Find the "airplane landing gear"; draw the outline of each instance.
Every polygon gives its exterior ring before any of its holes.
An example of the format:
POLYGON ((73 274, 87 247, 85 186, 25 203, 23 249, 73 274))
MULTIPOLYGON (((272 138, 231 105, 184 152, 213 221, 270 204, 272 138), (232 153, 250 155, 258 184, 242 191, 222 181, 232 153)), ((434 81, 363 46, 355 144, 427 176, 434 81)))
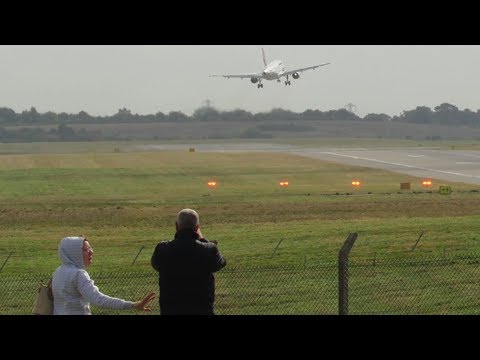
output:
POLYGON ((291 82, 289 81, 285 81, 285 85, 291 85, 291 82))
POLYGON ((263 88, 263 84, 259 83, 258 85, 257 83, 257 88, 260 89, 258 88, 263 88))

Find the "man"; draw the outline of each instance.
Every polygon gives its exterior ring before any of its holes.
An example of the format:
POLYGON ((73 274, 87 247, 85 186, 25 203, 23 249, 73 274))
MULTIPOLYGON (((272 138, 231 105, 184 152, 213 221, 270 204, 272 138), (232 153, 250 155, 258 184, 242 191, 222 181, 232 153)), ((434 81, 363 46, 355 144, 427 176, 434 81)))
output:
POLYGON ((225 267, 226 261, 217 248, 217 242, 205 239, 200 230, 198 213, 191 209, 183 209, 177 214, 176 223, 176 232, 173 240, 160 242, 156 247, 151 259, 151 266, 159 272, 160 298, 159 296, 160 310, 161 315, 214 315, 215 288, 215 281, 213 273, 225 267))

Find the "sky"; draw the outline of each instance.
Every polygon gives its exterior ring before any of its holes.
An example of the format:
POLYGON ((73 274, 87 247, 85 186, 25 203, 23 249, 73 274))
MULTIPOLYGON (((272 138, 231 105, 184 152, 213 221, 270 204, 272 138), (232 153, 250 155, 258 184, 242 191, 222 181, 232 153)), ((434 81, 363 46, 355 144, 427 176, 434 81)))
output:
POLYGON ((84 111, 93 116, 111 116, 123 107, 141 115, 179 111, 189 115, 208 102, 219 111, 245 110, 253 113, 266 112, 276 108, 300 112, 310 109, 324 111, 341 109, 348 104, 355 104, 355 113, 362 117, 370 113, 383 113, 393 116, 420 106, 435 107, 445 102, 455 105, 461 110, 468 109, 475 111, 480 108, 480 45, 68 45, 0 45, 0 107, 7 107, 19 113, 34 106, 40 114, 51 110, 56 113, 64 112, 72 114, 84 111), (283 61, 287 70, 331 62, 326 66, 301 73, 300 80, 291 79, 291 87, 275 81, 263 81, 265 88, 259 89, 247 79, 228 79, 208 76, 214 74, 238 74, 263 71, 262 46, 265 50, 267 62, 278 59, 283 61))

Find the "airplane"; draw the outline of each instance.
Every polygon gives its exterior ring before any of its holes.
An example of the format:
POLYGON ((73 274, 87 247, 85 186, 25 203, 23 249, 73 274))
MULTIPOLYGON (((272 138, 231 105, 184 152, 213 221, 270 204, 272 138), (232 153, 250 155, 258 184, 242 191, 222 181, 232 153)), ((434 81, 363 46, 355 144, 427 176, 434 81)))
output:
POLYGON ((250 78, 250 80, 253 84, 258 83, 257 86, 258 89, 263 88, 262 80, 277 80, 277 82, 281 82, 281 77, 286 77, 285 85, 291 85, 289 78, 290 74, 294 79, 299 79, 300 75, 299 73, 308 70, 317 68, 321 66, 329 65, 331 63, 325 63, 308 67, 286 71, 283 62, 280 60, 275 60, 271 62, 267 65, 264 49, 262 47, 263 61, 265 67, 263 71, 259 73, 236 74, 218 75, 210 75, 210 77, 238 78, 242 79, 245 78, 250 78))

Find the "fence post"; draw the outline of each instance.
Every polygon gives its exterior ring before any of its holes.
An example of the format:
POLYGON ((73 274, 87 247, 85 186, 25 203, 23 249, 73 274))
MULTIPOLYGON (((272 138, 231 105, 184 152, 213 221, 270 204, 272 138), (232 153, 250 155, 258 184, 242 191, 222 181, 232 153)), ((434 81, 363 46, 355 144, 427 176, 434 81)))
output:
POLYGON ((142 250, 143 250, 144 246, 142 245, 139 251, 134 259, 132 263, 133 266, 135 262, 142 250))
POLYGON ((0 273, 1 272, 9 259, 13 253, 14 252, 10 252, 6 259, 2 265, 0 269, 0 273))
POLYGON ((273 251, 271 255, 272 258, 275 254, 278 248, 283 240, 283 238, 280 239, 280 240, 273 251))
POLYGON ((412 248, 411 251, 415 251, 413 250, 415 249, 417 245, 424 233, 423 229, 415 244, 412 248))
POLYGON ((349 275, 348 266, 348 260, 349 254, 358 236, 358 233, 350 233, 341 248, 339 252, 338 264, 339 276, 339 315, 348 315, 348 279, 349 275))

